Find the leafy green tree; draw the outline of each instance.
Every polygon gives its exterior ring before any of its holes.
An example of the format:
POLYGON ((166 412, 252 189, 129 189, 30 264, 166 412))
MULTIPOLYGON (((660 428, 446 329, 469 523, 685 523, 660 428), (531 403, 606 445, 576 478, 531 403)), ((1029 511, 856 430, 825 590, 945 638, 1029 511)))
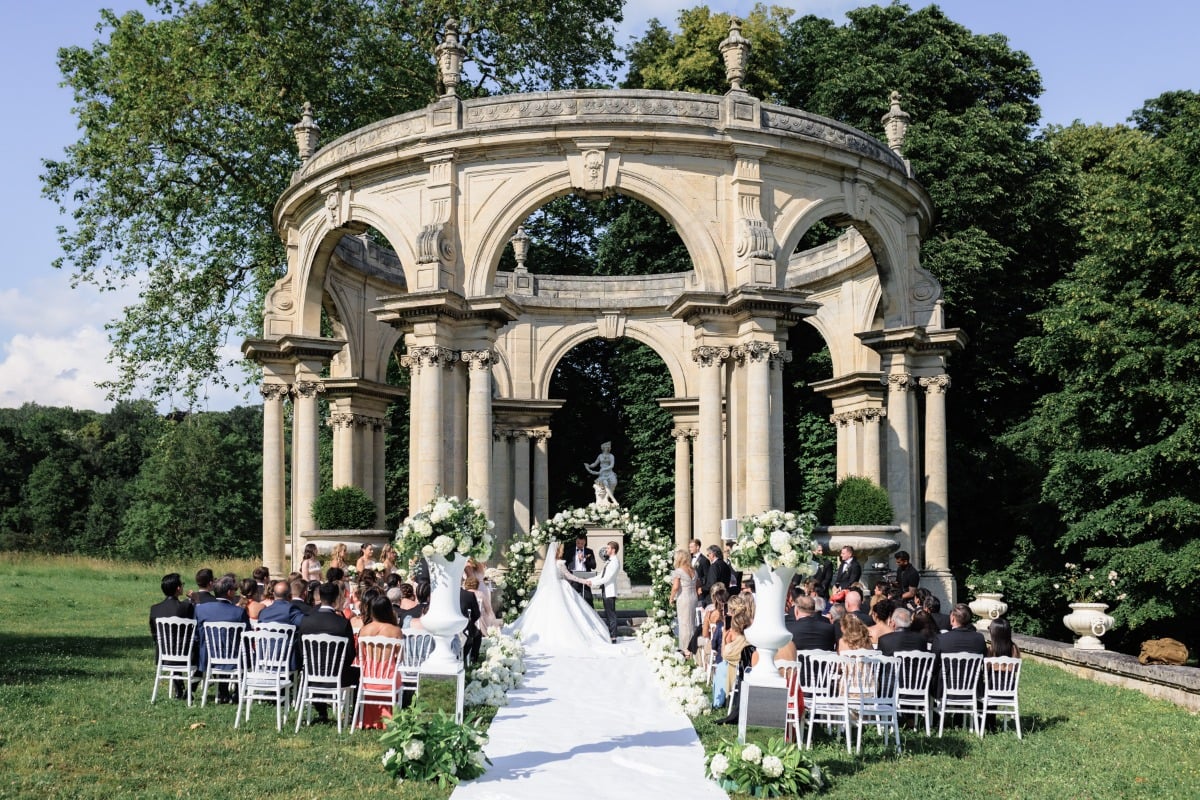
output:
POLYGON ((109 287, 137 284, 140 298, 108 325, 118 377, 108 386, 114 397, 128 394, 145 379, 155 397, 180 388, 190 401, 206 381, 221 382, 219 348, 233 334, 257 333, 261 294, 283 273, 284 250, 271 225, 271 209, 298 164, 291 129, 305 101, 314 103, 325 141, 379 119, 423 107, 439 95, 433 53, 448 17, 461 19, 468 56, 464 94, 579 86, 604 80, 614 65, 613 22, 620 21, 620 0, 494 3, 489 0, 212 0, 202 3, 150 0, 153 15, 101 13, 100 38, 91 48, 65 47, 58 55, 64 82, 73 90, 80 137, 59 159, 44 161, 43 192, 71 216, 59 234, 64 253, 56 265, 70 270, 74 281, 109 287))
POLYGON ((1060 388, 1040 398, 1031 417, 1011 438, 1045 469, 1041 498, 1059 511, 1067 528, 1057 543, 1069 558, 1120 574, 1128 597, 1114 612, 1129 639, 1162 630, 1196 644, 1195 632, 1177 623, 1200 612, 1196 591, 1200 583, 1200 350, 1200 146, 1200 94, 1172 91, 1150 102, 1133 116, 1136 127, 1073 126, 1052 131, 1050 142, 1060 155, 1078 166, 1074 177, 1080 192, 1080 256, 1069 273, 1053 286, 1053 303, 1035 317, 1040 329, 1021 343, 1021 353, 1036 371, 1055 380, 1060 388))

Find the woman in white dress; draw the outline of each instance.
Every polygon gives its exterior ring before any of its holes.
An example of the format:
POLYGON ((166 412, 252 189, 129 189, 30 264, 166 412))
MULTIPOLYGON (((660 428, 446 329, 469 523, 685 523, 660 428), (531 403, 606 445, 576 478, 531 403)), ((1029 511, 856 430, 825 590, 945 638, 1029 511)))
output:
POLYGON ((607 651, 612 647, 607 626, 596 613, 568 583, 582 581, 567 571, 563 557, 563 546, 558 544, 553 563, 545 563, 536 590, 525 611, 506 629, 509 634, 520 633, 523 642, 530 652, 584 655, 607 651))

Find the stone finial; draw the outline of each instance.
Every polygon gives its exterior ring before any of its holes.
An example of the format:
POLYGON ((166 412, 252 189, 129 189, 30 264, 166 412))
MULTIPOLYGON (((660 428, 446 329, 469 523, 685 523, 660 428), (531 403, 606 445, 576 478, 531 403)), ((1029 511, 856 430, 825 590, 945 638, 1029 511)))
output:
POLYGON ((889 148, 899 155, 901 154, 908 126, 911 118, 909 114, 901 109, 900 103, 901 95, 899 91, 893 90, 890 95, 890 109, 881 119, 886 135, 889 148))
POLYGON ((751 43, 741 35, 741 20, 733 16, 730 21, 730 31, 728 36, 718 45, 725 63, 726 77, 731 85, 731 91, 743 92, 742 82, 745 77, 746 65, 751 48, 751 43))
POLYGON ((442 41, 436 49, 435 53, 437 58, 440 75, 444 90, 442 96, 447 97, 456 95, 456 91, 461 79, 461 68, 467 50, 461 46, 459 39, 460 28, 457 20, 452 18, 447 21, 442 41))
POLYGON ((300 122, 292 127, 297 143, 298 151, 302 164, 309 160, 318 148, 320 127, 314 122, 313 107, 310 102, 305 102, 302 108, 302 117, 300 122))
POLYGON ((523 226, 519 226, 516 232, 510 240, 513 247, 516 264, 515 272, 523 273, 527 272, 526 261, 528 249, 529 236, 523 231, 523 226))

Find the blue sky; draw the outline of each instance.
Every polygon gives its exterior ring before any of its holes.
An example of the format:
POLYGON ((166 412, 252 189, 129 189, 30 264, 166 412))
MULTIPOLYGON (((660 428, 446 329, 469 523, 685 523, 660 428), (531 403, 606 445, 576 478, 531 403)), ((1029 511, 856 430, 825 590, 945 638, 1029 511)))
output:
MULTIPOLYGON (((60 222, 56 208, 40 195, 41 158, 56 158, 76 137, 69 92, 61 88, 55 60, 57 47, 93 42, 101 6, 120 11, 146 8, 144 0, 50 0, 46 3, 0 0, 4 23, 0 28, 0 142, 5 190, 0 196, 0 208, 9 233, 6 257, 0 265, 0 408, 28 402, 105 410, 111 406, 94 382, 111 376, 104 323, 120 314, 123 305, 136 298, 136 288, 103 295, 88 285, 72 290, 68 275, 50 266, 58 251, 55 229, 60 222)), ((1039 0, 944 0, 938 4, 952 18, 977 33, 1003 33, 1012 47, 1028 52, 1042 76, 1045 92, 1041 101, 1044 123, 1121 123, 1146 100, 1172 89, 1200 90, 1200 50, 1193 42, 1200 18, 1200 5, 1172 0, 1039 0)), ((617 38, 621 44, 642 33, 651 16, 673 26, 678 10, 698 4, 673 0, 638 0, 629 4, 617 38)), ((836 0, 782 1, 776 4, 842 21, 845 10, 863 4, 836 0)), ((205 400, 205 407, 216 410, 256 400, 254 396, 215 389, 205 400)), ((747 13, 753 2, 708 2, 714 10, 747 13)), ((231 340, 226 352, 234 357, 241 342, 231 340)))

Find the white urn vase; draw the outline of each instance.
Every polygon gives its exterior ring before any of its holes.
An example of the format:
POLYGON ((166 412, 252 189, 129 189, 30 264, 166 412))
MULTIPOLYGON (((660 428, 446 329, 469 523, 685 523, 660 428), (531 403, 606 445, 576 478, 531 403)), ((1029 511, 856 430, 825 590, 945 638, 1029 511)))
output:
POLYGON ((1099 639, 1114 626, 1114 619, 1106 613, 1108 605, 1104 603, 1081 603, 1070 603, 1071 612, 1063 618, 1064 625, 1075 634, 1074 648, 1085 650, 1104 650, 1105 646, 1099 639))
POLYGON ((755 568, 753 572, 755 584, 755 610, 754 621, 745 633, 747 641, 755 647, 759 656, 757 665, 748 673, 747 681, 750 685, 780 687, 785 685, 774 662, 775 652, 792 638, 784 622, 786 596, 795 569, 787 567, 772 568, 764 563, 755 568))
POLYGON ((980 618, 974 624, 978 631, 987 632, 992 620, 996 619, 1004 614, 1008 607, 1006 603, 1002 602, 1003 593, 986 593, 982 592, 977 594, 976 599, 969 604, 971 611, 980 618))
POLYGON ((452 642, 466 628, 467 620, 461 612, 460 592, 463 573, 468 560, 466 556, 456 554, 449 558, 436 554, 427 557, 430 577, 430 591, 429 608, 421 617, 421 625, 433 636, 436 646, 424 663, 423 670, 431 673, 442 674, 462 670, 462 662, 452 648, 452 642))

